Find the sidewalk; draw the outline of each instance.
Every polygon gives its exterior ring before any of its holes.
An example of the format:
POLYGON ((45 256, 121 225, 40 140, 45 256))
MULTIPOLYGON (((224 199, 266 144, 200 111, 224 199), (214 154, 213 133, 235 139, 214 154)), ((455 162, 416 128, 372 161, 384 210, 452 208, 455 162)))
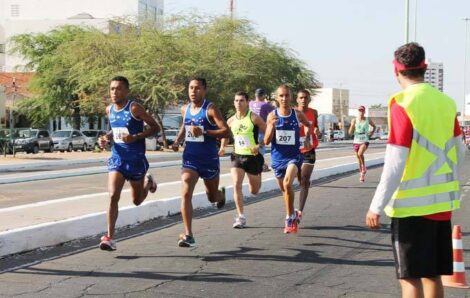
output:
MULTIPOLYGON (((46 246, 54 245, 72 240, 103 233, 106 229, 106 210, 108 206, 108 193, 97 193, 74 197, 0 209, 0 256, 29 250, 46 246)), ((129 191, 123 192, 120 202, 120 212, 116 228, 132 225, 152 219, 179 213, 180 201, 180 180, 161 184, 155 194, 150 194, 146 201, 140 206, 136 207, 132 204, 129 191)), ((352 156, 318 160, 312 180, 356 170, 357 166, 356 158, 352 156)), ((193 203, 194 208, 207 208, 211 206, 206 197, 202 180, 196 187, 194 192, 193 203)), ((263 173, 263 184, 260 192, 265 192, 277 189, 276 181, 273 177, 273 172, 263 173)), ((220 182, 220 186, 227 186, 227 201, 233 201, 232 181, 229 174, 222 174, 220 182)), ((383 163, 383 152, 379 153, 369 154, 366 161, 369 166, 383 163)), ((247 194, 247 185, 245 184, 243 193, 247 194)))

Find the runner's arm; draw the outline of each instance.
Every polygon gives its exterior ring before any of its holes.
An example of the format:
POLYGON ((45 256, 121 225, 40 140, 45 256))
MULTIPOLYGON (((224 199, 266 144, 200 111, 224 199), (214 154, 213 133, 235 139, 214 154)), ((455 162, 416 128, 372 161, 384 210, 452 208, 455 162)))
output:
POLYGON ((369 134, 369 137, 372 137, 375 132, 376 128, 376 127, 375 123, 371 120, 369 118, 369 124, 372 128, 372 130, 369 134))
POLYGON ((259 132, 264 133, 266 130, 266 124, 262 118, 258 115, 253 113, 251 113, 251 119, 253 123, 253 124, 257 126, 259 130, 259 132))
POLYGON ((354 117, 351 122, 350 129, 349 127, 348 134, 350 135, 354 134, 352 133, 354 132, 356 119, 354 117))
POLYGON ((185 137, 185 126, 184 121, 185 113, 187 105, 185 105, 181 108, 181 112, 182 118, 183 120, 181 125, 177 136, 175 140, 172 145, 173 150, 176 151, 177 151, 179 146, 183 141, 185 137))
POLYGON ((157 123, 153 117, 147 113, 142 105, 135 103, 131 105, 131 113, 137 118, 143 120, 148 127, 142 132, 133 135, 134 140, 144 139, 151 136, 155 136, 155 135, 160 129, 157 123))
MULTIPOLYGON (((225 152, 225 148, 229 143, 229 138, 222 138, 221 141, 221 143, 219 151, 219 155, 220 157, 224 156, 225 152)), ((232 117, 227 120, 227 124, 230 128, 233 117, 232 117)))
POLYGON ((268 114, 267 120, 267 124, 265 133, 264 140, 265 145, 269 145, 271 142, 274 135, 275 130, 275 126, 277 119, 277 118, 273 112, 272 112, 268 114))
POLYGON ((306 140, 310 140, 311 136, 311 128, 310 123, 303 112, 299 111, 296 111, 299 121, 304 125, 304 129, 305 135, 306 140))
POLYGON ((207 134, 209 136, 216 138, 228 138, 229 136, 229 131, 230 131, 226 122, 223 118, 221 112, 213 105, 211 105, 208 109, 208 113, 209 119, 210 119, 215 123, 218 128, 219 129, 212 130, 208 130, 203 133, 207 134))

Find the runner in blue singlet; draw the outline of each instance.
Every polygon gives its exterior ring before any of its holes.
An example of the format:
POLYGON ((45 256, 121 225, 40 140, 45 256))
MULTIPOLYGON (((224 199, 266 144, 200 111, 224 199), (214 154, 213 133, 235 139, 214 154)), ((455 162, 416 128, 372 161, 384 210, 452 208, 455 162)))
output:
POLYGON ((310 124, 303 113, 290 107, 291 99, 291 89, 286 85, 280 85, 277 90, 277 100, 279 108, 268 115, 266 132, 264 140, 266 144, 272 143, 271 152, 272 166, 280 189, 283 193, 286 209, 286 216, 284 233, 296 233, 298 229, 298 219, 297 214, 294 210, 294 191, 292 186, 293 182, 301 168, 303 160, 303 156, 300 151, 300 145, 299 124, 302 123, 305 128, 305 136, 304 146, 310 149, 310 124))
POLYGON ((145 138, 154 135, 158 132, 158 126, 156 122, 145 110, 141 105, 127 98, 129 93, 129 81, 124 77, 119 76, 112 79, 110 85, 110 97, 112 104, 107 107, 106 111, 108 115, 112 132, 100 139, 100 144, 102 147, 112 138, 114 142, 112 149, 112 155, 108 161, 108 169, 109 173, 108 184, 110 199, 110 203, 107 215, 107 234, 101 237, 100 248, 103 250, 116 250, 116 245, 113 239, 115 230, 115 225, 118 215, 118 204, 123 186, 127 179, 130 183, 133 202, 136 205, 140 205, 145 199, 149 192, 155 192, 157 187, 156 182, 150 174, 146 174, 149 166, 148 162, 145 156, 145 138), (144 131, 144 121, 150 127, 144 131))
POLYGON ((213 103, 205 99, 206 91, 206 80, 202 78, 196 78, 190 81, 188 88, 190 103, 182 107, 181 112, 184 119, 178 135, 172 146, 174 151, 178 151, 179 145, 184 139, 185 145, 183 154, 182 177, 182 191, 181 212, 183 219, 184 229, 184 233, 179 236, 178 242, 178 246, 183 247, 195 246, 195 240, 192 231, 192 198, 194 189, 199 177, 203 179, 205 184, 207 196, 209 201, 216 204, 219 209, 225 205, 225 189, 218 190, 220 173, 218 151, 216 138, 224 138, 229 136, 229 129, 220 112, 213 103))

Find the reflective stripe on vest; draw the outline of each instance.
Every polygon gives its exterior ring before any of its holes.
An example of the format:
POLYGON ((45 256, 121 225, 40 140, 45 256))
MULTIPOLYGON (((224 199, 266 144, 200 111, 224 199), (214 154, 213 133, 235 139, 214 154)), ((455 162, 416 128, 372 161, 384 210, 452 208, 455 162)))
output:
POLYGON ((392 97, 397 103, 404 108, 413 124, 413 130, 412 143, 406 164, 405 171, 398 188, 385 208, 385 213, 391 217, 404 217, 425 215, 454 210, 460 207, 460 197, 458 176, 457 153, 459 138, 450 133, 450 121, 454 120, 456 111, 455 106, 449 106, 449 98, 442 94, 430 89, 430 86, 423 85, 406 89, 392 97), (436 116, 439 108, 447 113, 440 114, 442 122, 427 123, 422 121, 429 114, 436 116), (434 99, 432 107, 427 102, 430 98, 434 99), (449 154, 455 154, 455 160, 449 158, 449 154), (441 129, 442 123, 446 123, 446 130, 441 129), (430 137, 433 141, 429 140, 426 136, 430 137), (419 173, 419 177, 413 174, 419 173), (427 106, 424 104, 426 99, 427 106))

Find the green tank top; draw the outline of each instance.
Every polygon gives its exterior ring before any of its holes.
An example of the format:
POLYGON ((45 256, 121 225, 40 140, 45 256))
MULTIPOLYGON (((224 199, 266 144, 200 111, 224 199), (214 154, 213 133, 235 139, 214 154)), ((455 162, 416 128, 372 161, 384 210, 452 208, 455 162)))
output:
POLYGON ((369 120, 367 116, 364 121, 356 122, 355 124, 354 139, 353 143, 358 144, 362 144, 369 141, 369 120))
POLYGON ((237 119, 236 115, 235 115, 231 125, 231 130, 234 137, 234 153, 241 155, 252 155, 251 148, 253 148, 257 143, 255 139, 256 128, 251 119, 251 111, 248 111, 244 118, 240 119, 237 119))

